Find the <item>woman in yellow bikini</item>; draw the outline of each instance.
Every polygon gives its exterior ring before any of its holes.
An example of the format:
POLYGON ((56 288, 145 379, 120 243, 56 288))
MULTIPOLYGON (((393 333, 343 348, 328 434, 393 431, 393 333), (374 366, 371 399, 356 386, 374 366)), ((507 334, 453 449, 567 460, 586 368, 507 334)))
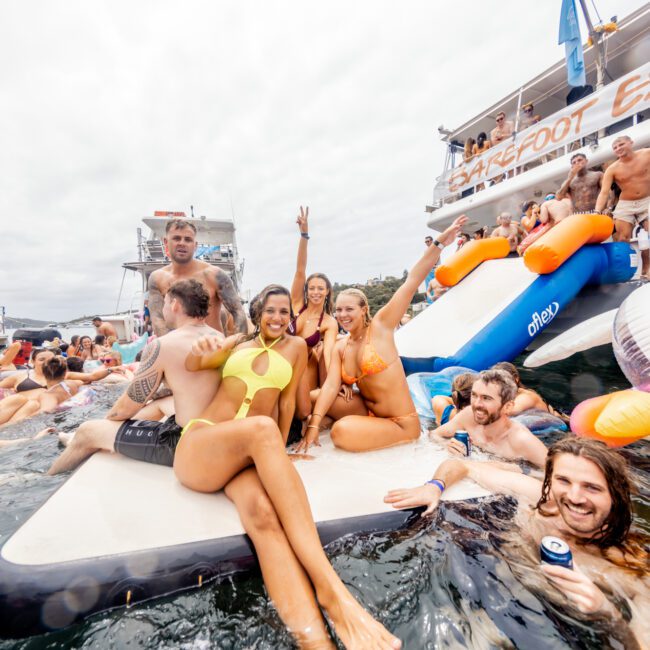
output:
POLYGON ((203 337, 196 342, 186 362, 188 370, 222 367, 222 380, 214 400, 204 413, 187 424, 176 449, 174 470, 182 485, 199 492, 214 492, 223 489, 237 507, 244 527, 254 543, 268 592, 282 619, 294 634, 299 646, 332 647, 319 607, 326 611, 344 645, 348 647, 399 648, 401 643, 362 608, 339 579, 323 551, 302 482, 286 452, 284 444, 293 417, 297 385, 307 363, 307 347, 303 338, 286 335, 292 314, 289 291, 272 284, 260 294, 260 307, 255 314, 256 333, 251 337, 232 336, 224 341, 214 337, 203 337))
POLYGON ((317 444, 321 423, 325 415, 336 420, 331 429, 331 439, 336 446, 349 451, 363 451, 382 448, 413 441, 419 437, 420 426, 394 339, 394 332, 423 280, 439 259, 442 248, 452 242, 468 219, 463 215, 452 223, 426 251, 388 303, 371 319, 367 297, 358 289, 347 289, 337 295, 335 312, 337 321, 350 335, 336 344, 326 380, 315 403, 305 436, 298 446, 299 451, 307 450, 310 444, 317 444), (359 392, 339 396, 342 383, 349 386, 356 384, 359 392))

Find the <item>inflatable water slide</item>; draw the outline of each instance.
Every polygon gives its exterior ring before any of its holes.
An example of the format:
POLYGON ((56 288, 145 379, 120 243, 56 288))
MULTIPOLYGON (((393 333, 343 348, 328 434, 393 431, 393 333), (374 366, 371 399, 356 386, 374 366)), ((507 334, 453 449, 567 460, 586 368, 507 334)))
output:
POLYGON ((509 257, 509 242, 504 238, 491 238, 469 242, 436 271, 436 279, 450 289, 430 306, 396 333, 397 347, 407 374, 423 372, 437 372, 452 365, 482 370, 500 361, 511 360, 523 351, 586 286, 617 284, 631 279, 636 272, 638 260, 635 252, 628 243, 602 243, 612 235, 613 225, 611 218, 597 214, 575 214, 563 220, 528 247, 522 257, 509 257))

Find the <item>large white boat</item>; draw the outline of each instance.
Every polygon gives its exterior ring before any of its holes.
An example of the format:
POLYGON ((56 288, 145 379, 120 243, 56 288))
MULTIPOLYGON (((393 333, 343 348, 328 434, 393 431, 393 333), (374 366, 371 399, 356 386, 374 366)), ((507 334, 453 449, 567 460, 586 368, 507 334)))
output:
MULTIPOLYGON (((612 141, 623 134, 632 138, 636 149, 650 145, 650 2, 626 18, 590 29, 594 44, 583 49, 586 85, 575 88, 568 84, 566 61, 562 60, 454 129, 438 128, 446 147, 444 170, 436 180, 431 204, 426 206, 428 227, 440 232, 462 213, 470 218, 464 230, 470 235, 483 226, 494 227, 497 215, 506 210, 518 220, 523 202, 531 200, 540 203, 548 193, 556 192, 568 175, 571 156, 580 151, 586 155, 591 168, 613 160, 612 141), (514 124, 513 134, 481 154, 464 159, 464 143, 484 131, 488 138, 500 111, 514 124), (532 102, 538 121, 524 125, 521 119, 522 107, 532 102)), ((436 371, 454 364, 480 369, 500 360, 512 359, 526 349, 534 349, 571 330, 597 318, 600 328, 630 293, 639 287, 640 258, 634 236, 631 245, 621 242, 582 247, 559 268, 548 275, 532 272, 522 258, 489 260, 478 265, 470 274, 397 332, 398 349, 408 371, 436 371)))

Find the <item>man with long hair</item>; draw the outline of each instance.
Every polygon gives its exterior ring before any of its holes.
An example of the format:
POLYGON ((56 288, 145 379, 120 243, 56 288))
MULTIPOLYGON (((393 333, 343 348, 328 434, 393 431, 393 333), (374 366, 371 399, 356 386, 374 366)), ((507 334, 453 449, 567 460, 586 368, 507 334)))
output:
POLYGON ((626 600, 631 616, 629 628, 643 648, 650 640, 650 627, 647 614, 650 610, 650 555, 648 551, 650 540, 646 534, 634 528, 631 495, 634 489, 624 457, 601 442, 571 435, 554 443, 548 450, 543 481, 520 473, 515 465, 510 470, 491 462, 448 460, 440 465, 431 481, 416 488, 392 490, 383 500, 396 508, 412 508, 426 506, 423 516, 433 513, 445 489, 464 478, 469 477, 490 491, 515 496, 519 501, 517 520, 522 532, 522 544, 540 544, 542 537, 552 535, 565 540, 571 549, 574 560, 573 570, 560 566, 542 565, 540 569, 554 586, 582 613, 610 618, 614 622, 625 624, 621 611, 609 598, 613 595, 626 600))

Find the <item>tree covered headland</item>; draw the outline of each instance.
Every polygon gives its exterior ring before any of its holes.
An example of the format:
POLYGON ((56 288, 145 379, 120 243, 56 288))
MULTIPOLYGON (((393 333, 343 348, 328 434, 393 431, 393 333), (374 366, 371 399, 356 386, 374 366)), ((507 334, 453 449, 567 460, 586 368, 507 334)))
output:
MULTIPOLYGON (((333 283, 334 299, 340 291, 349 288, 356 288, 364 292, 368 299, 370 307, 371 315, 373 315, 388 302, 395 292, 404 282, 407 276, 406 269, 400 279, 393 276, 388 276, 383 279, 374 279, 369 281, 365 284, 347 284, 333 283)), ((416 293, 412 301, 412 304, 420 303, 426 299, 424 293, 416 293)))

